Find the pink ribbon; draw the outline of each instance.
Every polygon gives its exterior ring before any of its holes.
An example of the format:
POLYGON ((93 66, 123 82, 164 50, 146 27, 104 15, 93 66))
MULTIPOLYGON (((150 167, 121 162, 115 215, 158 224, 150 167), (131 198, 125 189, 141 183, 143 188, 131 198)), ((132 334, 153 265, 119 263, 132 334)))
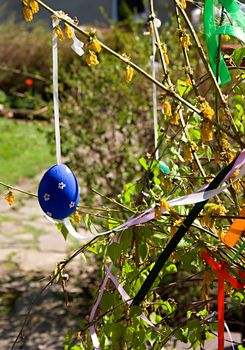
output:
MULTIPOLYGON (((101 350, 99 340, 95 330, 94 324, 93 324, 97 310, 101 301, 105 288, 109 279, 110 279, 119 293, 122 297, 125 302, 129 305, 131 305, 133 299, 129 296, 122 286, 116 278, 111 272, 112 266, 113 268, 113 263, 110 263, 109 267, 105 264, 106 275, 100 289, 98 297, 92 309, 90 314, 89 321, 92 324, 89 328, 90 334, 94 349, 97 350, 101 350)), ((152 329, 160 334, 160 332, 154 324, 142 313, 139 317, 148 324, 152 329)))

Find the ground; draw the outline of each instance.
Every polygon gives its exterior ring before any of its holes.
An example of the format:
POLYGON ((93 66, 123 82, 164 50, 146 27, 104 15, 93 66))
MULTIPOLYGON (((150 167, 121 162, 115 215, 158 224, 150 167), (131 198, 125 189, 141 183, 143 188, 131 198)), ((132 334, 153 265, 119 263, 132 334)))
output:
MULTIPOLYGON (((8 203, 3 199, 3 192, 0 199, 0 274, 1 278, 0 287, 0 349, 10 349, 20 329, 27 311, 33 299, 37 298, 39 291, 48 281, 49 276, 56 267, 56 263, 67 257, 76 244, 72 240, 65 241, 56 227, 45 219, 39 206, 37 200, 22 194, 17 194, 16 202, 13 207, 9 207, 8 203)), ((96 278, 96 263, 92 257, 88 257, 88 264, 79 256, 69 267, 67 271, 70 277, 67 287, 70 303, 66 307, 64 297, 60 284, 54 285, 46 291, 42 297, 38 297, 38 301, 34 308, 31 319, 23 333, 24 339, 24 346, 22 341, 14 349, 43 349, 56 350, 63 349, 63 344, 66 333, 69 328, 77 331, 79 322, 90 311, 92 303, 92 293, 98 285, 98 278, 96 278)), ((36 193, 38 179, 30 180, 21 179, 21 188, 36 193)))

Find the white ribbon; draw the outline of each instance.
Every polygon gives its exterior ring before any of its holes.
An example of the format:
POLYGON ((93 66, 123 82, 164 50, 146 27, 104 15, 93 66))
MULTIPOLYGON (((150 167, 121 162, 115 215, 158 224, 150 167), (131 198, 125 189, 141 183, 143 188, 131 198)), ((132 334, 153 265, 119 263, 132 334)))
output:
MULTIPOLYGON (((96 312, 98 308, 102 298, 107 283, 110 277, 108 273, 109 272, 107 272, 103 282, 100 289, 98 297, 91 311, 89 318, 89 322, 91 323, 94 321, 96 312)), ((89 328, 90 334, 94 348, 96 350, 101 350, 100 345, 95 329, 94 325, 92 324, 89 328)), ((111 270, 113 263, 111 263, 109 267, 109 270, 111 270)))
MULTIPOLYGON (((57 164, 61 164, 61 154, 60 133, 59 110, 58 86, 58 40, 57 35, 55 30, 53 30, 52 50, 53 70, 53 94, 54 114, 55 128, 56 150, 56 156, 57 164)), ((79 56, 82 56, 84 52, 83 48, 84 44, 76 37, 74 28, 70 27, 72 33, 72 37, 73 43, 71 47, 79 56)), ((52 17, 52 24, 54 29, 59 25, 60 19, 56 17, 52 17)), ((71 20, 71 18, 65 14, 64 19, 71 20)))
POLYGON ((63 218, 63 222, 68 231, 71 235, 72 236, 77 239, 82 243, 83 243, 92 239, 96 237, 96 236, 91 233, 87 234, 83 234, 77 233, 73 226, 72 225, 69 218, 65 218, 64 220, 63 218))
MULTIPOLYGON (((127 303, 129 305, 131 305, 133 300, 127 293, 122 286, 118 281, 115 276, 111 274, 111 268, 108 268, 105 264, 105 268, 108 274, 111 281, 112 281, 119 293, 122 297, 127 303)), ((155 331, 160 334, 162 334, 161 333, 153 323, 142 313, 140 316, 140 318, 144 321, 155 331)))
POLYGON ((227 332, 231 342, 232 349, 235 350, 234 345, 233 346, 234 342, 232 338, 232 336, 230 332, 230 331, 226 322, 224 322, 224 326, 225 326, 227 332))
MULTIPOLYGON (((235 350, 233 343, 234 344, 236 343, 234 342, 231 334, 227 324, 225 321, 224 324, 226 330, 231 342, 232 350, 235 350)), ((215 311, 213 312, 208 316, 204 319, 208 322, 213 322, 213 318, 216 317, 217 317, 218 313, 218 312, 215 311)))
POLYGON ((76 37, 74 28, 71 27, 72 36, 73 44, 72 43, 71 48, 80 56, 82 56, 84 54, 84 50, 83 49, 84 43, 82 42, 76 37))
MULTIPOLYGON (((154 143, 156 151, 155 152, 155 157, 157 161, 159 158, 159 149, 157 148, 158 146, 158 125, 157 106, 157 90, 156 85, 154 82, 152 85, 152 91, 153 107, 153 111, 154 139, 154 143)), ((152 76, 155 80, 156 74, 156 69, 155 62, 156 50, 155 39, 154 30, 152 30, 152 54, 151 58, 152 66, 152 76)))
MULTIPOLYGON (((61 154, 60 133, 59 112, 59 108, 58 87, 58 40, 57 35, 55 30, 53 30, 52 49, 53 72, 53 93, 54 115, 55 131, 56 149, 56 155, 57 165, 61 164, 61 154)), ((53 18, 52 24, 54 29, 59 23, 59 19, 55 18, 53 18)))
MULTIPOLYGON (((96 312, 99 306, 105 290, 109 278, 114 285, 123 299, 129 305, 131 305, 132 301, 132 299, 127 293, 122 286, 111 272, 114 263, 110 263, 109 267, 108 267, 105 262, 105 266, 106 274, 104 280, 100 288, 99 294, 95 304, 94 305, 92 309, 90 314, 89 321, 92 324, 89 328, 91 339, 93 344, 94 350, 101 350, 101 349, 98 337, 96 333, 95 328, 93 323, 95 319, 96 312)), ((162 334, 161 333, 153 323, 142 313, 139 317, 145 322, 155 331, 160 334, 162 334)))

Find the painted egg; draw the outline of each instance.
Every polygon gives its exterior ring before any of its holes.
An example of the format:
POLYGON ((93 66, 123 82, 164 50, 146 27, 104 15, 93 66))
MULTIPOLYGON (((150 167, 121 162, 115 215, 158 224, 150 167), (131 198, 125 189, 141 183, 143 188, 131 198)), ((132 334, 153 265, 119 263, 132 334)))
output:
POLYGON ((162 161, 160 161, 159 164, 159 169, 163 174, 167 174, 170 173, 170 168, 162 161))
POLYGON ((61 220, 71 215, 75 210, 79 200, 80 192, 78 183, 76 178, 73 172, 66 165, 62 164, 56 164, 47 170, 40 182, 38 190, 38 197, 39 203, 43 211, 49 216, 55 219, 61 220))

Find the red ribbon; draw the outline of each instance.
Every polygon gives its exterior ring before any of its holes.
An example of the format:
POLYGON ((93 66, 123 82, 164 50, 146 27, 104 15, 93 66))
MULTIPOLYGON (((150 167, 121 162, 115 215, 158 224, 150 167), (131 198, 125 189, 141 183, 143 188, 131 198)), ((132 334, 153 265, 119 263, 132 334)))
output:
POLYGON ((242 279, 245 279, 245 272, 240 270, 238 270, 239 277, 242 279))
MULTIPOLYGON (((240 283, 226 271, 226 264, 227 263, 223 262, 219 264, 205 252, 201 252, 200 254, 203 259, 215 270, 218 272, 218 350, 224 350, 224 284, 225 280, 231 284, 235 289, 240 289, 244 288, 245 283, 240 283)), ((239 275, 243 277, 243 272, 239 271, 238 270, 239 275)))

